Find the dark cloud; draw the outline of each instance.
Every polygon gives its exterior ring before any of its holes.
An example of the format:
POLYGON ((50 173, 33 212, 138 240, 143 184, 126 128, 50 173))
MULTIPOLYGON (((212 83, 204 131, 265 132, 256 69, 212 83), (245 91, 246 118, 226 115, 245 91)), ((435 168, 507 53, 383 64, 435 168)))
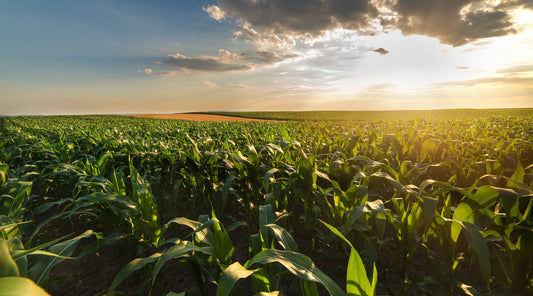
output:
MULTIPOLYGON (((380 22, 384 31, 399 29, 405 34, 418 34, 438 38, 442 43, 458 46, 484 38, 501 36, 516 33, 509 11, 518 8, 533 9, 533 0, 503 0, 497 4, 493 1, 483 0, 329 0, 218 0, 216 8, 225 16, 239 19, 257 30, 250 32, 264 34, 319 36, 329 29, 340 28, 357 30, 362 34, 371 34, 376 32, 375 22, 380 22)), ((247 33, 248 38, 258 39, 260 37, 247 33)))
POLYGON ((490 6, 488 1, 464 0, 398 0, 392 9, 398 12, 399 16, 397 26, 401 29, 404 34, 419 34, 437 38, 443 43, 450 44, 454 46, 458 46, 483 38, 500 36, 515 33, 510 16, 506 11, 490 6))
POLYGON ((239 71, 251 69, 248 65, 240 63, 236 63, 235 60, 225 60, 219 57, 187 57, 180 54, 175 55, 168 55, 164 63, 165 65, 181 69, 187 71, 189 70, 194 71, 220 72, 235 71, 239 71))
POLYGON ((376 52, 382 55, 385 55, 389 53, 389 51, 383 48, 377 48, 379 49, 375 49, 374 52, 376 52))
POLYGON ((348 29, 358 29, 365 28, 368 24, 369 20, 378 17, 378 11, 372 2, 367 0, 272 0, 268 1, 246 0, 219 0, 218 4, 227 16, 239 18, 244 20, 260 30, 272 32, 278 34, 309 34, 313 36, 320 35, 326 30, 340 27, 348 29))
POLYGON ((272 51, 259 51, 252 53, 234 54, 226 50, 220 49, 218 56, 211 56, 189 57, 182 55, 178 53, 174 55, 168 55, 164 63, 165 65, 180 69, 185 72, 189 71, 212 72, 222 72, 243 71, 250 70, 257 66, 264 66, 276 64, 291 58, 299 57, 297 54, 289 53, 279 53, 272 51))

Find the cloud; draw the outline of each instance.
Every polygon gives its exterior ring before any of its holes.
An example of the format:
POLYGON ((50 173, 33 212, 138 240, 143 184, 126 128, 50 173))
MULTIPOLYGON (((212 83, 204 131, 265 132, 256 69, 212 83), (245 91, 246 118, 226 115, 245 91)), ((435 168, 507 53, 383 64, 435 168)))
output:
POLYGON ((239 20, 242 25, 235 33, 236 37, 243 37, 245 41, 256 44, 284 44, 286 37, 302 37, 315 38, 329 31, 339 28, 358 31, 362 36, 399 29, 406 35, 416 34, 438 38, 441 43, 459 46, 485 38, 513 34, 517 32, 510 11, 517 9, 533 9, 533 1, 529 0, 372 0, 272 0, 268 1, 248 0, 218 0, 216 4, 203 9, 213 18, 219 20, 223 18, 233 18, 239 20))
POLYGON ((497 2, 488 0, 483 1, 475 0, 450 0, 446 1, 436 0, 397 0, 395 4, 392 6, 392 10, 398 13, 396 26, 405 34, 418 34, 437 38, 443 43, 458 46, 484 38, 502 36, 515 33, 516 31, 507 10, 522 6, 517 1, 513 5, 509 0, 505 9, 501 6, 496 5, 497 2))
POLYGON ((147 68, 143 70, 138 70, 139 73, 143 73, 148 75, 165 76, 165 77, 174 76, 180 74, 180 72, 178 71, 154 71, 150 68, 147 68))
POLYGON ((290 59, 298 57, 300 55, 293 53, 280 53, 273 51, 258 51, 252 54, 242 54, 243 59, 255 65, 269 65, 274 64, 290 59))
POLYGON ((219 72, 250 70, 249 66, 241 62, 238 62, 238 58, 236 59, 228 52, 223 50, 219 52, 219 56, 209 56, 191 57, 187 57, 178 53, 174 55, 168 55, 164 62, 165 65, 180 69, 184 71, 196 71, 219 72))
POLYGON ((202 80, 203 83, 212 88, 216 87, 217 86, 216 83, 204 80, 202 80))
POLYGON ((263 32, 263 34, 258 32, 248 24, 243 24, 239 29, 235 31, 233 35, 237 39, 242 37, 245 42, 257 45, 261 49, 274 49, 272 48, 279 49, 288 48, 293 46, 297 43, 294 38, 290 36, 279 36, 275 34, 271 33, 267 33, 263 32))
POLYGON ((505 1, 501 1, 501 3, 497 6, 502 9, 517 8, 529 9, 533 9, 533 1, 529 0, 509 0, 505 1))
POLYGON ((455 66, 455 68, 461 70, 465 70, 469 69, 469 67, 463 66, 455 66))
POLYGON ((501 69, 496 72, 498 73, 514 73, 529 72, 533 72, 533 65, 520 65, 518 66, 517 66, 501 69))
POLYGON ((298 55, 294 53, 280 53, 273 51, 258 51, 250 53, 235 54, 223 49, 220 49, 217 56, 210 56, 188 57, 178 53, 172 55, 168 55, 164 63, 165 65, 179 69, 185 72, 195 71, 204 72, 234 72, 251 70, 259 66, 268 66, 277 64, 286 60, 298 57, 298 55))
POLYGON ((487 77, 478 79, 459 81, 455 81, 433 84, 436 86, 446 86, 451 87, 462 86, 469 87, 478 85, 483 84, 495 84, 506 85, 513 84, 511 85, 519 84, 527 86, 533 85, 533 77, 487 77))
POLYGON ((378 84, 372 84, 366 87, 365 89, 368 90, 381 90, 386 89, 395 88, 397 85, 393 83, 382 83, 378 84))
POLYGON ((203 10, 208 13, 210 17, 218 21, 222 21, 225 17, 225 12, 221 10, 218 6, 214 5, 209 5, 211 6, 203 7, 203 10))
POLYGON ((378 16, 378 12, 372 1, 364 0, 293 0, 289 1, 283 0, 260 1, 254 0, 218 0, 218 8, 228 16, 244 20, 252 26, 262 31, 283 35, 304 34, 315 36, 321 35, 324 31, 342 27, 349 29, 360 29, 366 27, 371 19, 378 16))
POLYGON ((373 51, 376 52, 382 55, 385 55, 389 53, 389 51, 383 48, 379 48, 373 51))
POLYGON ((235 84, 234 87, 237 88, 245 89, 249 88, 249 86, 242 84, 235 84))

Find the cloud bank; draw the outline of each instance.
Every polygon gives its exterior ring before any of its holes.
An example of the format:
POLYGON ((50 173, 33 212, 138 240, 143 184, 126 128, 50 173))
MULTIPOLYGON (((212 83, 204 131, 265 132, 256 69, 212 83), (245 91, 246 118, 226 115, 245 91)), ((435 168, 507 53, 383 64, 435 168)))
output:
POLYGON ((285 36, 300 36, 317 37, 329 30, 340 28, 358 31, 362 34, 373 34, 389 30, 400 29, 405 35, 418 34, 438 38, 441 43, 458 46, 473 42, 484 38, 502 36, 517 33, 510 12, 515 9, 533 9, 533 0, 504 0, 500 1, 486 0, 347 0, 272 0, 268 1, 248 0, 218 0, 217 4, 204 8, 211 17, 219 21, 223 18, 238 19, 244 24, 239 34, 256 41, 263 39, 259 36, 285 36))

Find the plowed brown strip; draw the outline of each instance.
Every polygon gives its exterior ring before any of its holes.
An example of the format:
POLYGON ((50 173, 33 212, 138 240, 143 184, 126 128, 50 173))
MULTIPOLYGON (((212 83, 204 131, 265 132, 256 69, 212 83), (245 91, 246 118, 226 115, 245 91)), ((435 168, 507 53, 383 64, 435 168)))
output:
POLYGON ((168 119, 186 120, 197 121, 209 121, 224 122, 233 121, 244 122, 261 121, 265 121, 267 120, 258 119, 246 118, 227 116, 216 115, 204 114, 140 114, 136 115, 132 115, 130 116, 137 117, 149 118, 168 119))

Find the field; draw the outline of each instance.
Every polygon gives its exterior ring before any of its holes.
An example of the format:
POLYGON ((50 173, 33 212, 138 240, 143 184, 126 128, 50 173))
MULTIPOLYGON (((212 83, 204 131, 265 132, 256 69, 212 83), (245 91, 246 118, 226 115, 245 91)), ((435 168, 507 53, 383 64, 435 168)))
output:
POLYGON ((533 292, 533 120, 531 109, 496 110, 420 113, 388 113, 316 113, 289 113, 271 112, 253 116, 287 121, 233 122, 211 122, 113 116, 0 117, 0 294, 27 295, 234 295, 529 295, 533 292))
MULTIPOLYGON (((321 120, 388 120, 392 119, 399 120, 407 120, 416 118, 421 119, 439 120, 460 119, 477 119, 485 117, 500 116, 533 117, 533 109, 529 108, 524 108, 516 109, 510 108, 508 109, 451 109, 429 110, 412 110, 380 111, 282 111, 260 112, 209 112, 205 114, 213 114, 240 117, 247 118, 283 120, 310 120, 314 121, 321 120)), ((193 114, 203 114, 201 113, 190 113, 193 114)))
POLYGON ((174 114, 144 114, 132 115, 130 116, 144 118, 169 119, 185 120, 198 121, 203 121, 226 122, 236 122, 234 121, 242 122, 263 121, 266 119, 258 119, 247 117, 242 117, 226 116, 210 114, 180 113, 174 114))

